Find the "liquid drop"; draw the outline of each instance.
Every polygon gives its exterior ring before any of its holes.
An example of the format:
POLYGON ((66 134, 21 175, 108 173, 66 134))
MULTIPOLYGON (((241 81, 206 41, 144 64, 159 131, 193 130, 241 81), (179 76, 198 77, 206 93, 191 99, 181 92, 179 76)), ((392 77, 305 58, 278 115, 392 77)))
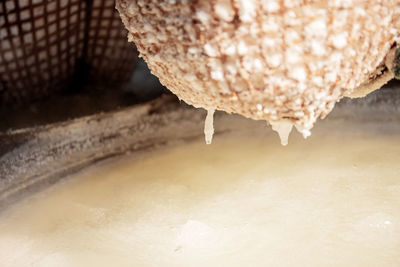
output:
POLYGON ((205 124, 204 131, 206 144, 211 144, 214 132, 213 121, 213 116, 215 111, 216 110, 211 108, 207 110, 207 115, 205 120, 205 124))
POLYGON ((270 122, 271 125, 273 130, 276 131, 279 135, 281 142, 282 145, 285 146, 288 144, 288 139, 291 131, 293 127, 293 123, 289 121, 280 121, 278 122, 270 122))

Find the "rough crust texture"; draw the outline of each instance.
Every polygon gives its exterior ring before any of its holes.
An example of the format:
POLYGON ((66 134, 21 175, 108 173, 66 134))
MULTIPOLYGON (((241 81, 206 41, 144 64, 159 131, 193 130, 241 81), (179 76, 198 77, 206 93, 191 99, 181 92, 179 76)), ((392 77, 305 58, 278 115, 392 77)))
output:
POLYGON ((264 119, 273 123, 283 120, 291 120, 303 134, 312 127, 318 117, 327 115, 338 100, 368 79, 377 67, 381 64, 400 31, 400 0, 394 0, 243 0, 215 0, 211 1, 169 0, 117 0, 117 8, 129 33, 128 38, 133 41, 155 75, 159 77, 160 81, 184 101, 197 107, 215 108, 229 112, 238 113, 253 119, 264 119))

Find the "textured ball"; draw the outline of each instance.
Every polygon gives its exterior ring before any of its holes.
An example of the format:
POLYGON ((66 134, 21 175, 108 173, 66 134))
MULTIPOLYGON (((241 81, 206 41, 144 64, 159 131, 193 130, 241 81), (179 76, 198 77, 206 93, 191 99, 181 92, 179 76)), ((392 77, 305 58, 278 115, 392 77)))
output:
POLYGON ((305 136, 318 117, 327 115, 337 101, 369 79, 383 62, 400 31, 400 0, 394 0, 242 0, 187 1, 183 0, 156 1, 146 0, 117 0, 117 8, 129 33, 128 38, 134 42, 151 70, 163 84, 184 101, 197 107, 212 108, 241 114, 250 118, 267 120, 272 124, 282 121, 293 123, 305 136))

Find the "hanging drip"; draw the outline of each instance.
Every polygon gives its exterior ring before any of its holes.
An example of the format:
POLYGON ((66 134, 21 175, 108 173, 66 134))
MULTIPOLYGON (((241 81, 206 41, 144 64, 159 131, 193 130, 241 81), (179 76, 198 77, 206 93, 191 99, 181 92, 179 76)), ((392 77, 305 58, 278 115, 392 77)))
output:
POLYGON ((213 122, 213 118, 215 110, 215 109, 210 108, 212 109, 207 109, 207 116, 206 116, 204 129, 205 139, 206 144, 211 144, 214 132, 213 122))

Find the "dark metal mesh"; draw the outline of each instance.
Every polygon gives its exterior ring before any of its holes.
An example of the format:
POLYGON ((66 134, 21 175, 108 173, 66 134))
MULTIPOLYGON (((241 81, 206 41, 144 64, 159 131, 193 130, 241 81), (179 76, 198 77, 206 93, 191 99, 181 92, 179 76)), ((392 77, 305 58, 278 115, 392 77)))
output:
POLYGON ((137 56, 132 44, 127 42, 126 33, 112 0, 0 0, 0 104, 18 104, 32 101, 62 90, 76 90, 84 88, 107 88, 117 89, 122 87, 129 79, 134 69, 137 56))

